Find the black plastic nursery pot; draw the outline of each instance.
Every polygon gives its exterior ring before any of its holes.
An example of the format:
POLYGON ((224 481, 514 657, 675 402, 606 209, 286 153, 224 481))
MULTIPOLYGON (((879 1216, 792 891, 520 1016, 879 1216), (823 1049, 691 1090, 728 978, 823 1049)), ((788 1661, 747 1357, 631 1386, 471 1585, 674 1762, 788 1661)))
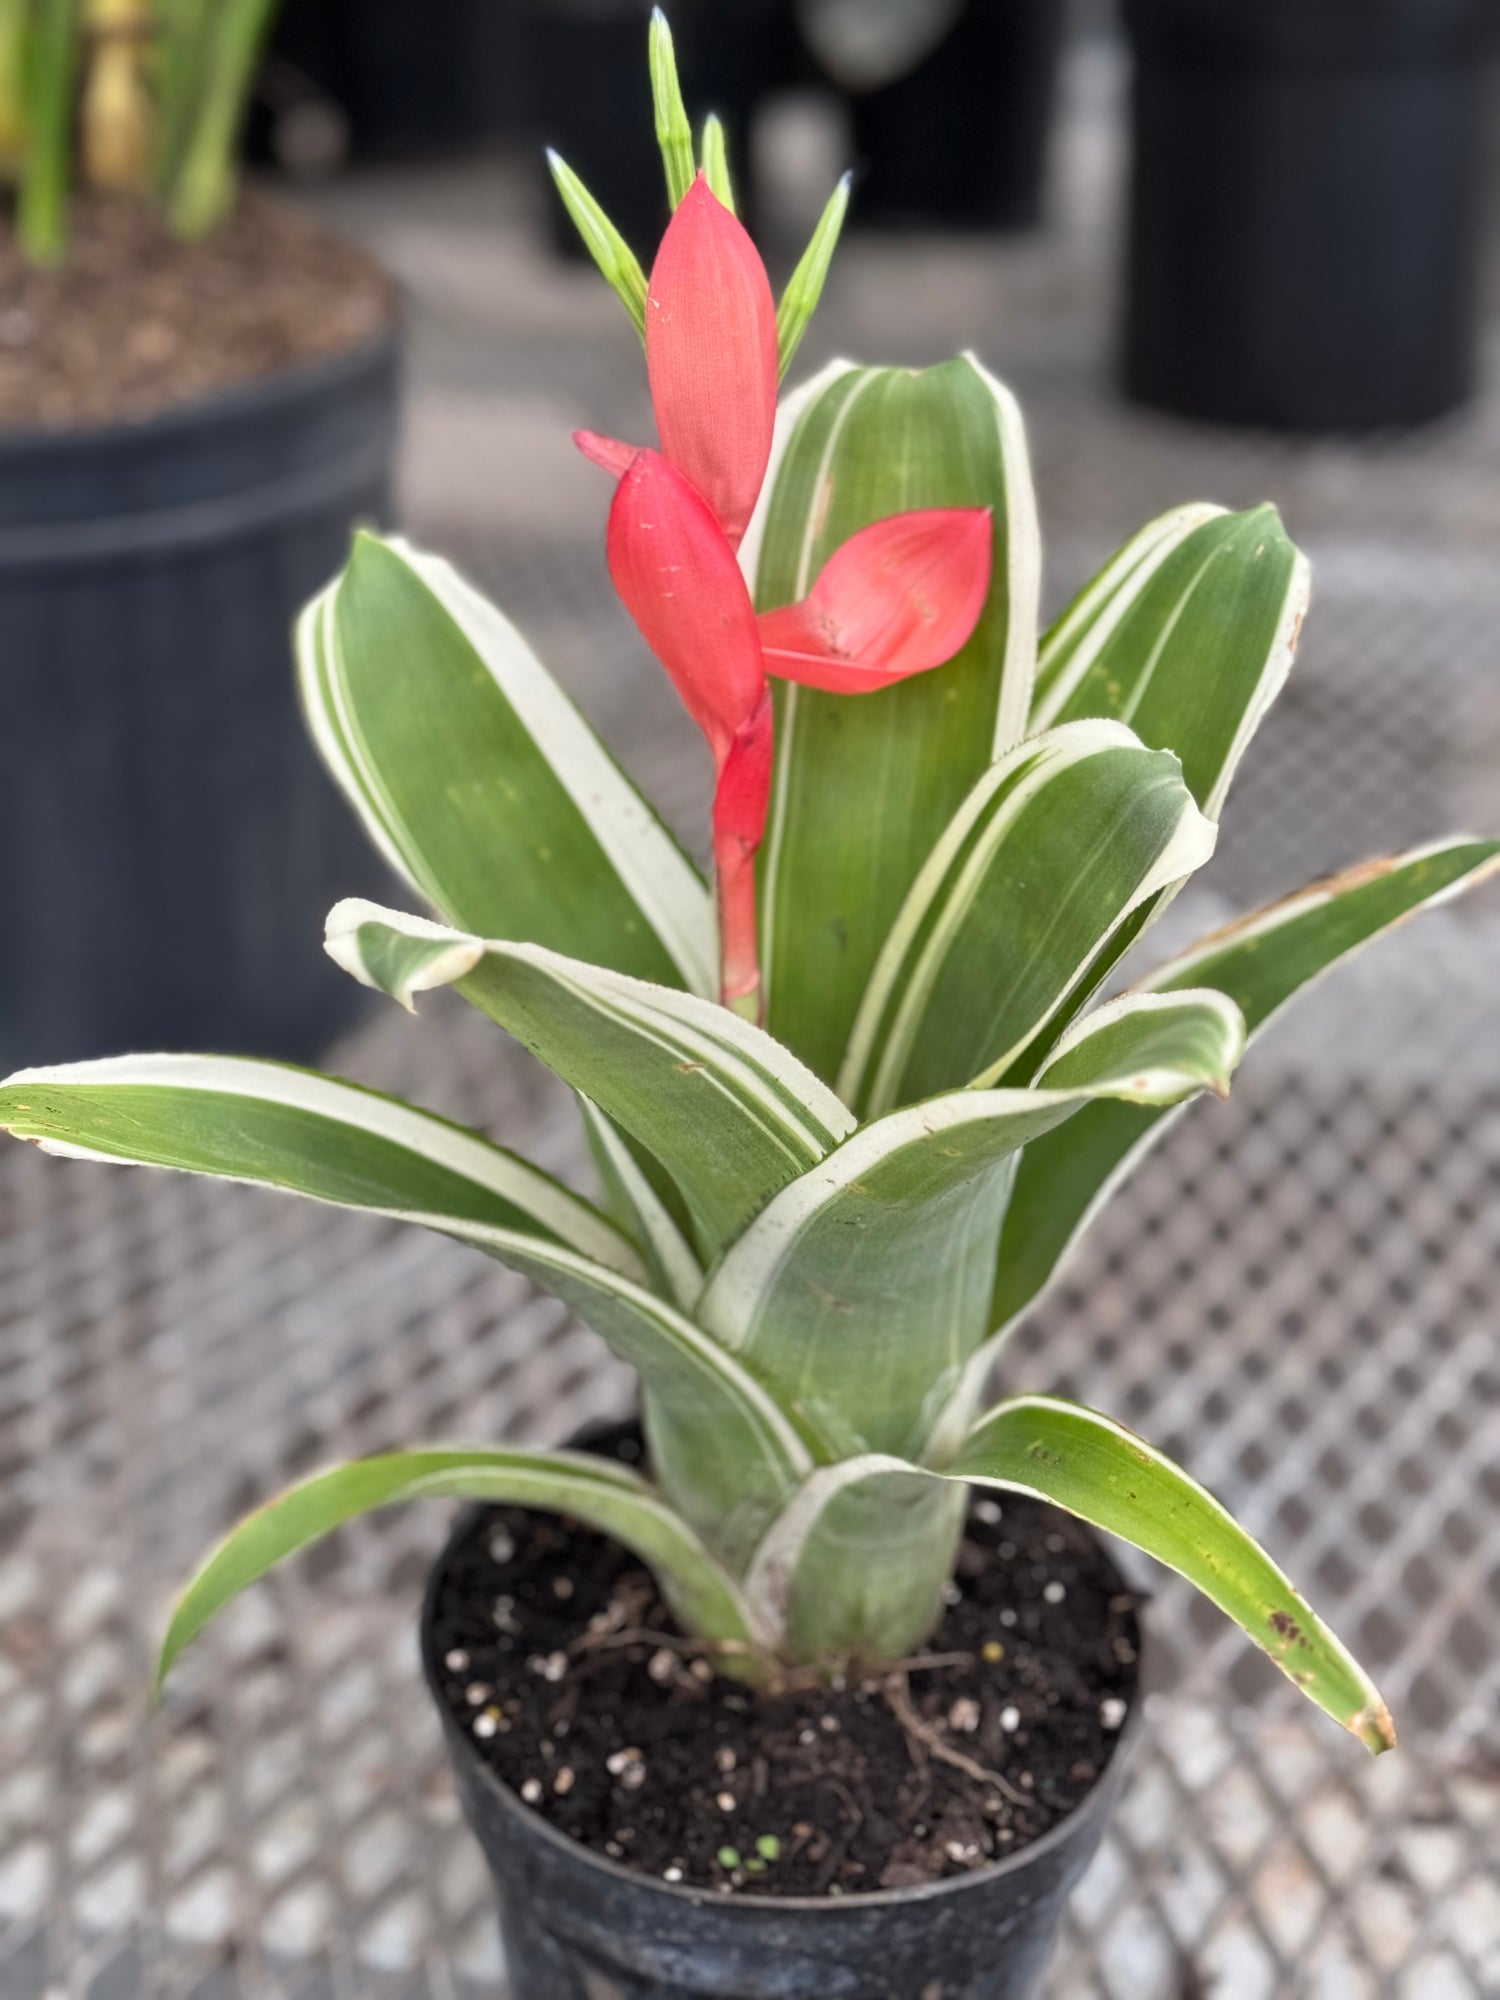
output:
MULTIPOLYGON (((775 1896, 669 1882, 579 1842, 526 1804, 478 1752, 470 1728, 476 1711, 454 1709, 452 1654, 445 1677, 440 1605, 450 1574, 490 1517, 474 1508, 461 1519, 428 1584, 421 1633, 425 1672, 442 1721, 463 1807, 495 1878, 511 1990, 519 2000, 1028 2000, 1040 1990, 1068 1895, 1092 1856, 1113 1807, 1139 1724, 1139 1684, 1115 1748, 1080 1804, 1031 1844, 973 1872, 912 1887, 840 1896, 775 1896)), ((524 1628, 515 1643, 523 1650, 534 1642, 524 1628)), ((633 1718, 621 1716, 627 1741, 633 1718)))
POLYGON ((850 99, 858 183, 851 218, 856 225, 921 226, 955 230, 1004 230, 1031 227, 1041 219, 1060 58, 1067 24, 1066 0, 971 0, 945 39, 903 77, 850 99))
POLYGON ((1135 399, 1188 416, 1305 431, 1355 431, 1427 421, 1463 403, 1476 375, 1488 65, 1498 15, 1492 0, 1125 0, 1135 58, 1134 155, 1124 339, 1124 384, 1135 399))
POLYGON ((0 433, 0 668, 6 695, 6 779, 0 790, 0 845, 12 861, 0 885, 0 917, 11 972, 0 980, 0 1060, 6 1065, 72 1060, 130 1048, 192 1047, 309 1058, 359 1003, 319 950, 324 915, 338 895, 378 886, 363 840, 305 737, 293 683, 291 635, 296 612, 345 560, 352 526, 387 517, 399 395, 395 328, 361 347, 150 418, 79 430, 0 433))

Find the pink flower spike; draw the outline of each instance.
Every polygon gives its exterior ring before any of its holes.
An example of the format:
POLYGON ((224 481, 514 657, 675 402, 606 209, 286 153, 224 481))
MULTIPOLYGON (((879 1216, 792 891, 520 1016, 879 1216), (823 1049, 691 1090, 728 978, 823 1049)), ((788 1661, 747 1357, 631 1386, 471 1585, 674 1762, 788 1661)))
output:
POLYGON ((970 638, 988 599, 993 561, 992 519, 988 508, 923 510, 890 517, 854 534, 827 562, 808 597, 795 605, 762 614, 758 622, 767 673, 840 695, 871 692, 949 661, 970 638))
POLYGON ((635 457, 639 448, 588 430, 578 430, 572 434, 574 444, 584 457, 617 479, 623 476, 635 457))
POLYGON ((713 835, 718 894, 722 960, 721 983, 723 1004, 752 1019, 759 1019, 761 977, 758 961, 756 884, 754 860, 764 832, 768 812, 773 760, 773 713, 769 688, 764 689, 753 713, 736 732, 722 766, 714 803, 713 835))
POLYGON ((738 547, 751 517, 770 459, 779 375, 776 313, 764 265, 744 227, 716 198, 701 175, 678 206, 665 233, 651 275, 647 304, 646 351, 651 390, 663 454, 708 501, 732 547, 738 547))
POLYGON ((683 475, 652 450, 637 452, 617 487, 608 523, 608 562, 618 593, 649 646, 669 674, 687 708, 709 740, 717 767, 722 771, 737 732, 755 710, 766 688, 755 616, 739 564, 709 506, 683 475))

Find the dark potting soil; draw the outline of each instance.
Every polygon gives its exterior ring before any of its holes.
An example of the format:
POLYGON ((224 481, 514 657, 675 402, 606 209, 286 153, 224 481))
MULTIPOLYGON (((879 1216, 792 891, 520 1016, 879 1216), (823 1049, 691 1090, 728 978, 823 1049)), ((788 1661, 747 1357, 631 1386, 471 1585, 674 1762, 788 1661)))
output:
POLYGON ((1081 1803, 1109 1760, 1137 1684, 1138 1604, 1092 1537, 1068 1516, 1024 1497, 998 1496, 973 1503, 946 1616, 921 1655, 886 1673, 766 1696, 715 1675, 707 1658, 680 1637, 648 1572, 617 1544, 571 1521, 511 1508, 485 1510, 449 1561, 435 1597, 434 1639, 443 1692, 459 1725, 504 1782, 562 1832, 641 1871, 688 1885, 807 1897, 895 1889, 962 1874, 1025 1847, 1081 1803))
POLYGON ((392 284, 366 254, 289 208, 247 193, 232 216, 205 240, 178 242, 148 206, 125 198, 83 195, 71 204, 68 253, 57 267, 37 270, 22 259, 13 234, 0 228, 0 426, 82 427, 147 416, 292 366, 344 352, 375 336, 390 322, 396 305, 392 284))

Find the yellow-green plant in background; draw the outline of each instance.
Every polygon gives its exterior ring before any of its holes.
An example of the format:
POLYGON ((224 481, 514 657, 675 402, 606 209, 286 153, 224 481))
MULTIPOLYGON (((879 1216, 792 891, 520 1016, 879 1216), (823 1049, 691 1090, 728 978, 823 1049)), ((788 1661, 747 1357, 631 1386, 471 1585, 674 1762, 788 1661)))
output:
POLYGON ((76 184, 130 192, 158 202, 169 227, 184 239, 204 235, 228 214, 235 197, 238 145, 246 103, 278 0, 0 0, 0 171, 14 184, 16 229, 25 254, 35 263, 55 263, 66 247, 68 196, 76 184))

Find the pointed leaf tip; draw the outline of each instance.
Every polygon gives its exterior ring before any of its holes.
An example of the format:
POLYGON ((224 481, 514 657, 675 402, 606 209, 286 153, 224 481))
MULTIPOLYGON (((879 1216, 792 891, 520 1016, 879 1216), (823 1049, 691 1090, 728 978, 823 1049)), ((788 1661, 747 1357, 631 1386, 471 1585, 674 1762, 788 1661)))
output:
POLYGON ((853 184, 852 172, 846 171, 837 183, 803 255, 788 282, 777 310, 778 356, 779 375, 784 378, 820 300, 848 208, 853 184))
POLYGON ((407 918, 405 934, 394 933, 388 924, 389 912, 365 899, 348 898, 333 907, 326 920, 324 949, 330 958, 357 981, 396 1000, 408 1013, 415 1013, 415 995, 463 980, 484 955, 481 941, 455 934, 451 929, 422 918, 407 918))
POLYGON ((619 480, 628 471, 640 448, 589 430, 577 430, 572 433, 572 441, 581 454, 592 463, 619 480))
POLYGON ((647 289, 645 276, 637 257, 596 199, 555 149, 545 149, 549 170, 560 197, 583 242, 601 272, 625 308, 638 332, 644 337, 647 289))
POLYGON ((648 48, 656 132, 665 170, 670 203, 675 210, 693 184, 696 171, 691 130, 679 82, 673 37, 665 14, 659 6, 653 10, 648 39, 648 48))
POLYGON ((1398 1738, 1394 1722, 1389 1710, 1382 1700, 1361 1709, 1348 1721, 1347 1728, 1375 1755, 1397 1748, 1398 1738))
POLYGON ((727 139, 724 125, 718 114, 710 114, 704 123, 702 145, 702 174, 713 194, 731 214, 737 212, 728 160, 727 139))

